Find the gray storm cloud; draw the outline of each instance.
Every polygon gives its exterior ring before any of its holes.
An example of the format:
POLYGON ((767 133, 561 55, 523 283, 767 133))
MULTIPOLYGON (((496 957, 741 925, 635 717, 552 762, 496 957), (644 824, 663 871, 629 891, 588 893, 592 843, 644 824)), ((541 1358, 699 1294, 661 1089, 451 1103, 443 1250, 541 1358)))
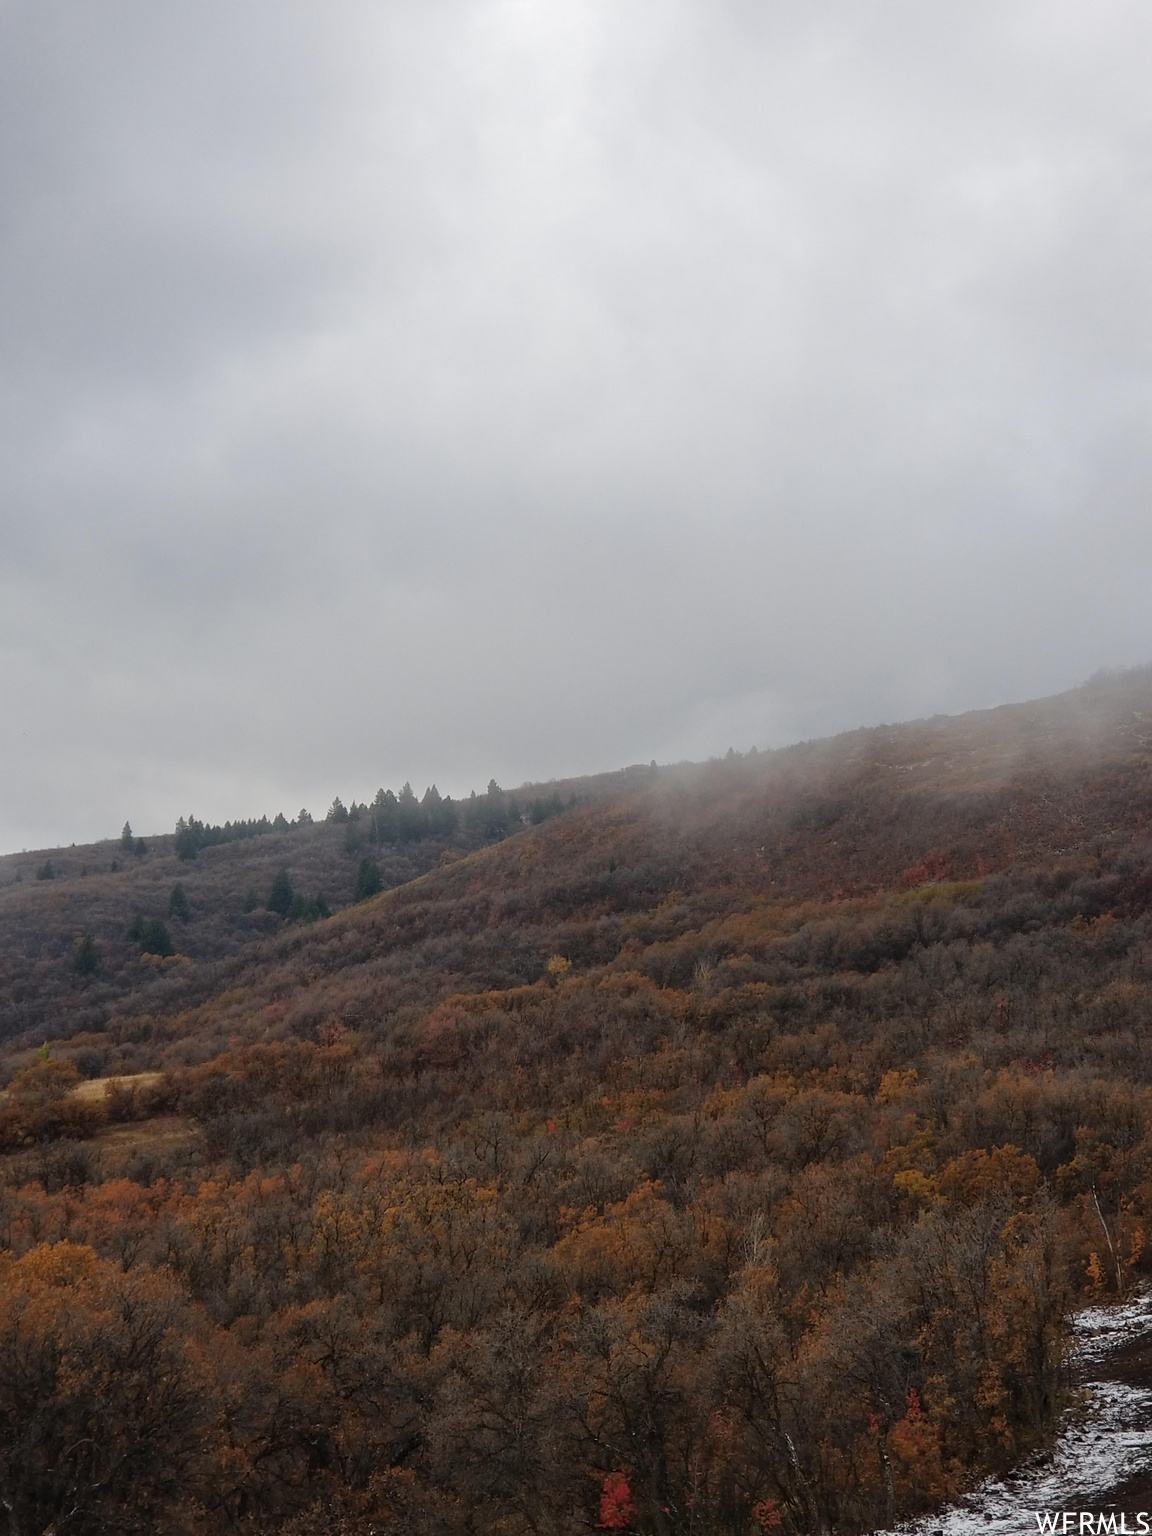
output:
POLYGON ((181 811, 216 818, 322 804, 406 779, 451 790, 782 742, 881 719, 988 704, 1069 686, 1098 668, 1152 658, 1148 255, 1152 225, 1152 13, 1138 4, 692 4, 650 0, 397 0, 391 4, 125 3, 100 11, 32 0, 0 7, 0 847, 166 828, 181 811))

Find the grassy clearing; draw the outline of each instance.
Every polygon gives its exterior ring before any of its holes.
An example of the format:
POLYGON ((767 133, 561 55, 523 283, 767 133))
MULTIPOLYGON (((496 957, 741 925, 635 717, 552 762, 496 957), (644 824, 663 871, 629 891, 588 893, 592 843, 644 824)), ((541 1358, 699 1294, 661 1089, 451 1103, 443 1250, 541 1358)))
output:
POLYGON ((163 1074, 158 1071, 149 1071, 129 1075, 90 1079, 80 1083, 71 1091, 70 1098, 87 1102, 102 1102, 112 1085, 125 1090, 153 1087, 161 1082, 163 1074))

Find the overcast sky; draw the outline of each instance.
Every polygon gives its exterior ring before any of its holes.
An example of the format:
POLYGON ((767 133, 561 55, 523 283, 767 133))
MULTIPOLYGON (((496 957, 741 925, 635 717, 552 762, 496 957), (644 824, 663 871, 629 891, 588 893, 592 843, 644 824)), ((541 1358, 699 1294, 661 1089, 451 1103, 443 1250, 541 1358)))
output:
POLYGON ((444 792, 766 746, 864 724, 1036 696, 1151 656, 1152 9, 1146 3, 881 0, 324 0, 118 0, 112 5, 0 0, 0 850, 167 829, 181 812, 222 820, 436 781, 444 792))

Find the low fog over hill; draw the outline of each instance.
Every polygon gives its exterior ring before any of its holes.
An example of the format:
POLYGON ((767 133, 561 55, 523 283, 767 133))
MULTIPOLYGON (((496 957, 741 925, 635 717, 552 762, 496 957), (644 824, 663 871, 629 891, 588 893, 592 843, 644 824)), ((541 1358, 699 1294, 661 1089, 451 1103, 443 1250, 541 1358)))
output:
POLYGON ((1125 1295, 1144 1273, 1152 1196, 1152 674, 1141 671, 1034 704, 862 731, 781 751, 572 781, 517 802, 496 789, 460 811, 413 798, 334 808, 332 821, 149 836, 4 860, 0 908, 4 1092, 0 1104, 0 1342, 28 1363, 0 1377, 0 1487, 30 1529, 77 1507, 92 1532, 145 1509, 151 1531, 563 1533, 601 1527, 737 1533, 863 1531, 924 1509, 1050 1441, 1065 1401, 1064 1322, 1081 1299, 1125 1295))

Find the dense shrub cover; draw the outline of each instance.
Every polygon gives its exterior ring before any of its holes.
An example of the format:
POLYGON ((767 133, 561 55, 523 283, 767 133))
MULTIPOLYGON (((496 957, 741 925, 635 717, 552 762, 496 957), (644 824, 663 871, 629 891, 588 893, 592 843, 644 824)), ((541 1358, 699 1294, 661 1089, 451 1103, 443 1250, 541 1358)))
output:
MULTIPOLYGON (((1046 1439, 1063 1400, 1064 1319, 1083 1299, 1123 1293, 1144 1270, 1152 1196, 1152 852, 1149 681, 1140 675, 1014 712, 873 732, 777 754, 625 776, 558 813, 311 924, 283 922, 232 955, 214 988, 165 992, 157 984, 187 961, 153 955, 98 1029, 12 1038, 0 1120, 0 1393, 0 1505, 13 1529, 393 1533, 731 1533, 863 1531, 925 1508, 1046 1439), (150 1073, 103 1089, 80 1078, 150 1073)), ((193 926, 211 893, 195 880, 211 859, 288 840, 268 835, 203 850, 178 868, 193 926)), ((5 895, 30 932, 46 885, 27 884, 5 895)), ((367 855, 335 844, 353 885, 367 855)), ((339 819, 289 836, 343 837, 339 819)))

